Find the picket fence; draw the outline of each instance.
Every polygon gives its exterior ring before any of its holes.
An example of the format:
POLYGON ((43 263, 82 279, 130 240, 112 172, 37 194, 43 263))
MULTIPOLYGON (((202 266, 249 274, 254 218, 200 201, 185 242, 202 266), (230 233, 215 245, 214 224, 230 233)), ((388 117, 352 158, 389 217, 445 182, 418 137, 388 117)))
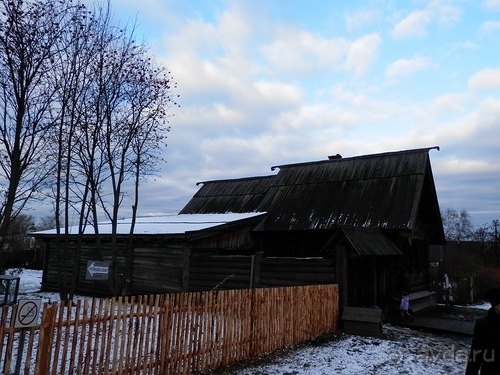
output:
POLYGON ((338 284, 291 287, 217 291, 120 298, 78 300, 73 306, 61 303, 44 304, 40 323, 34 327, 23 330, 13 327, 17 306, 3 308, 0 325, 0 373, 7 374, 177 374, 201 373, 328 333, 337 330, 338 306, 338 284), (21 334, 24 335, 25 345, 19 345, 21 334))

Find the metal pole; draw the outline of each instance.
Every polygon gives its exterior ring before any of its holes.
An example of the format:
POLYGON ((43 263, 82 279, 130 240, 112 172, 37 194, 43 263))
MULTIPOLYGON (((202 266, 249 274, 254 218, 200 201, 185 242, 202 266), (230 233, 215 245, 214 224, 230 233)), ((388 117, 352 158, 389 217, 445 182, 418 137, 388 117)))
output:
POLYGON ((498 229, 499 221, 497 220, 493 220, 494 230, 494 244, 496 260, 496 265, 497 267, 500 266, 499 248, 498 245, 498 229))
POLYGON ((15 371, 15 375, 20 375, 21 366, 22 362, 22 356, 24 348, 26 329, 22 329, 20 335, 20 340, 18 346, 18 350, 17 354, 15 371))

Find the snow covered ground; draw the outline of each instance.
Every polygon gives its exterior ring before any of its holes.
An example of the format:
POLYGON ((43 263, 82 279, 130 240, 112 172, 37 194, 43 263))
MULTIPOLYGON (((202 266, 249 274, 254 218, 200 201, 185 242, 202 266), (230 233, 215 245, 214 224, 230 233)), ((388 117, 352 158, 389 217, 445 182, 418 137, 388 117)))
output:
POLYGON ((408 374, 414 375, 423 374, 464 374, 470 342, 470 338, 459 336, 431 334, 394 326, 386 325, 384 329, 385 339, 347 335, 339 335, 336 339, 317 345, 300 346, 283 351, 278 355, 270 355, 269 358, 263 357, 258 360, 259 364, 239 366, 220 372, 220 374, 256 375, 273 374, 293 375, 360 374, 376 374, 393 375, 408 374))
POLYGON ((5 274, 13 276, 20 277, 20 283, 18 295, 18 299, 41 299, 42 303, 47 302, 56 302, 60 300, 59 293, 54 293, 40 292, 42 281, 42 270, 22 269, 6 269, 5 274))
MULTIPOLYGON (((328 340, 320 340, 307 344, 285 349, 273 354, 259 358, 217 373, 222 374, 256 375, 273 374, 291 375, 342 374, 382 374, 386 375, 397 374, 464 374, 471 339, 467 337, 432 333, 388 325, 384 327, 384 338, 376 338, 339 334, 328 340)), ((19 276, 21 277, 19 298, 41 298, 45 302, 50 300, 55 301, 59 299, 57 293, 40 293, 41 271, 27 270, 20 270, 19 276)), ((473 307, 487 309, 490 305, 484 304, 473 307)), ((10 275, 16 270, 9 270, 10 275)))

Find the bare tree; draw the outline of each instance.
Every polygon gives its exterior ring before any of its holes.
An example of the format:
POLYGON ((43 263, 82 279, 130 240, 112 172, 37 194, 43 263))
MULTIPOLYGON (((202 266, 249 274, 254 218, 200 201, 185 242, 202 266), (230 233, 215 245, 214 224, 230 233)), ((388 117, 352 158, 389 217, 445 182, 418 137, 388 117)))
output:
POLYGON ((32 237, 26 236, 35 230, 34 218, 30 215, 20 213, 11 222, 8 233, 6 235, 3 252, 0 255, 0 268, 4 268, 10 257, 11 262, 12 258, 20 260, 24 258, 18 253, 30 249, 32 237))
MULTIPOLYGON (((131 274, 131 252, 127 252, 126 273, 118 272, 119 263, 116 242, 118 218, 124 203, 133 206, 134 219, 137 213, 139 182, 156 170, 168 130, 168 108, 173 103, 170 73, 153 63, 147 45, 134 42, 134 29, 120 28, 112 21, 109 0, 89 9, 78 0, 56 1, 48 0, 30 1, 15 0, 2 2, 0 21, 0 108, 3 121, 0 125, 0 166, 6 178, 0 178, 0 191, 3 199, 0 203, 0 246, 12 220, 30 200, 42 191, 53 200, 55 224, 58 235, 54 250, 57 255, 61 300, 70 300, 77 286, 80 268, 80 252, 83 234, 88 225, 93 225, 96 245, 100 250, 99 218, 105 217, 112 222, 112 249, 113 265, 111 289, 115 294, 127 292, 131 274), (70 233, 71 219, 76 218, 78 231, 70 233), (68 251, 76 233, 77 243, 73 255, 68 251)), ((134 228, 132 224, 129 234, 132 240, 134 228)))
POLYGON ((0 167, 3 173, 0 182, 1 199, 0 204, 0 251, 3 244, 3 239, 12 221, 32 198, 36 197, 41 190, 51 168, 51 160, 46 157, 46 135, 53 124, 49 114, 58 88, 49 84, 48 79, 53 68, 54 56, 58 53, 60 37, 64 28, 65 16, 73 6, 70 2, 54 2, 50 0, 27 2, 20 0, 2 1, 0 9, 0 167))
POLYGON ((168 71, 158 67, 152 62, 146 46, 136 44, 131 35, 124 31, 123 34, 110 34, 105 38, 107 42, 97 63, 96 75, 99 79, 99 100, 95 101, 96 107, 92 113, 99 113, 102 117, 97 119, 100 133, 99 141, 100 153, 104 164, 99 167, 100 179, 94 187, 102 209, 112 224, 111 243, 113 258, 114 289, 117 294, 125 294, 129 288, 131 279, 131 265, 132 255, 130 246, 126 256, 124 272, 118 272, 117 248, 116 239, 119 214, 124 201, 131 201, 133 209, 133 219, 129 234, 132 239, 138 203, 139 180, 154 172, 157 163, 161 158, 158 153, 166 146, 165 140, 168 130, 168 107, 174 103, 171 93, 171 79, 168 71), (128 191, 133 189, 133 195, 128 191))
POLYGON ((48 215, 50 216, 45 216, 39 219, 38 224, 36 224, 36 230, 39 231, 48 230, 56 228, 56 219, 55 215, 48 215))
POLYGON ((449 240, 459 241, 464 240, 471 239, 473 235, 473 227, 471 221, 470 214, 466 210, 462 210, 459 212, 454 209, 447 209, 441 212, 441 214, 446 239, 449 240))
MULTIPOLYGON (((124 202, 130 202, 136 215, 138 204, 139 179, 144 178, 156 170, 157 163, 161 160, 160 153, 165 146, 165 138, 168 131, 168 107, 174 103, 171 91, 171 80, 169 72, 153 63, 146 45, 136 43, 133 38, 133 29, 119 28, 111 21, 109 3, 93 9, 82 23, 81 17, 78 29, 84 31, 73 43, 80 47, 65 49, 73 54, 63 56, 62 61, 74 61, 69 70, 65 71, 65 87, 72 88, 69 94, 66 88, 61 94, 64 100, 59 107, 67 109, 61 117, 60 128, 57 133, 59 166, 57 179, 61 185, 56 197, 66 205, 64 215, 68 219, 70 209, 77 214, 79 239, 75 254, 69 300, 76 287, 79 266, 81 235, 88 224, 93 224, 96 248, 100 249, 101 243, 98 222, 102 214, 112 223, 111 244, 112 258, 111 289, 114 294, 127 293, 131 278, 131 252, 126 252, 125 271, 119 268, 119 260, 116 240, 118 219, 124 202), (76 77, 69 82, 70 77, 76 77)), ((132 239, 134 226, 132 225, 129 234, 132 239)), ((60 264, 66 264, 65 259, 61 259, 60 264)))
POLYGON ((85 98, 92 89, 93 78, 89 73, 89 65, 93 59, 94 47, 94 35, 97 23, 92 13, 84 5, 80 4, 66 15, 71 21, 61 42, 60 52, 57 56, 58 69, 54 70, 53 79, 55 86, 59 88, 56 105, 57 111, 55 117, 59 120, 52 134, 54 148, 53 153, 56 163, 53 195, 55 210, 57 238, 54 251, 58 254, 59 293, 62 300, 72 300, 80 273, 80 257, 82 240, 91 207, 88 199, 89 187, 93 180, 92 168, 87 167, 93 164, 92 156, 85 152, 86 159, 81 158, 83 148, 88 146, 89 131, 85 116, 87 108, 85 98), (70 224, 69 217, 77 216, 77 233, 70 233, 70 224), (72 254, 68 254, 72 236, 78 236, 77 243, 72 254), (74 270, 68 276, 68 269, 74 270), (64 219, 61 224, 60 217, 64 219))
POLYGON ((7 237, 8 246, 10 251, 18 251, 27 249, 29 246, 29 240, 27 239, 27 235, 35 230, 35 222, 33 216, 22 213, 16 216, 16 217, 11 223, 7 237))

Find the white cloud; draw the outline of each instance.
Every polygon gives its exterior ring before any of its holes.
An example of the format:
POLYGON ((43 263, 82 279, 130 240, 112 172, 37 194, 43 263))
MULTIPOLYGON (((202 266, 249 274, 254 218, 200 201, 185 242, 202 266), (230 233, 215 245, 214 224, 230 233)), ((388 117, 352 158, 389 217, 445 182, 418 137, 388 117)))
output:
POLYGON ((442 4, 442 0, 438 0, 431 4, 431 9, 434 9, 439 25, 444 26, 450 26, 456 24, 461 18, 463 13, 462 9, 455 6, 451 5, 442 4))
POLYGON ((416 72, 424 70, 428 68, 432 65, 432 60, 429 58, 417 55, 410 59, 400 59, 388 65, 385 72, 387 78, 391 81, 396 81, 402 77, 411 75, 416 72))
POLYGON ((485 69, 480 71, 476 73, 469 79, 468 84, 469 88, 476 91, 479 91, 495 89, 500 89, 500 68, 490 69, 485 69))
POLYGON ((381 42, 380 36, 375 33, 362 36, 352 41, 342 38, 324 38, 302 30, 288 28, 285 30, 281 30, 275 40, 262 48, 264 54, 272 65, 268 68, 276 72, 281 72, 298 78, 305 76, 319 75, 329 71, 345 71, 352 72, 357 76, 362 76, 369 70, 376 58, 381 42))
POLYGON ((393 37, 398 39, 413 38, 418 38, 427 36, 429 33, 428 28, 435 22, 444 27, 456 24, 462 17, 463 11, 452 3, 448 4, 441 0, 434 0, 429 2, 428 6, 421 10, 414 11, 397 23, 391 32, 393 37))
POLYGON ((481 34, 488 34, 498 32, 496 31, 500 30, 500 21, 487 21, 483 23, 480 26, 479 30, 481 34))
POLYGON ((421 10, 413 12, 403 19, 396 25, 392 31, 393 37, 397 38, 401 38, 422 37, 427 35, 427 28, 430 23, 432 18, 432 13, 428 10, 421 10))
POLYGON ((488 173, 498 173, 498 167, 496 167, 486 160, 480 159, 470 159, 459 157, 459 155, 455 155, 443 159, 440 164, 440 173, 446 174, 457 175, 474 175, 488 173))
POLYGON ((488 9, 500 9, 500 0, 484 0, 483 2, 483 6, 488 9))
POLYGON ((300 29, 288 27, 283 27, 279 29, 274 41, 262 47, 262 51, 272 65, 270 69, 294 75, 309 75, 327 69, 338 69, 341 65, 350 45, 348 41, 342 38, 327 38, 321 37, 300 29))
POLYGON ((435 98, 433 105, 433 109, 436 115, 444 115, 446 116, 450 113, 455 113, 464 112, 467 100, 466 94, 458 93, 446 93, 435 98))
POLYGON ((370 24, 379 18, 380 16, 378 11, 365 9, 366 10, 359 10, 353 13, 345 15, 345 22, 347 30, 351 31, 355 30, 360 29, 369 24, 370 24))
POLYGON ((345 65, 348 71, 353 71, 356 76, 362 76, 369 70, 376 58, 379 50, 379 47, 382 41, 379 35, 374 33, 369 35, 364 36, 356 40, 351 44, 347 54, 345 65))

